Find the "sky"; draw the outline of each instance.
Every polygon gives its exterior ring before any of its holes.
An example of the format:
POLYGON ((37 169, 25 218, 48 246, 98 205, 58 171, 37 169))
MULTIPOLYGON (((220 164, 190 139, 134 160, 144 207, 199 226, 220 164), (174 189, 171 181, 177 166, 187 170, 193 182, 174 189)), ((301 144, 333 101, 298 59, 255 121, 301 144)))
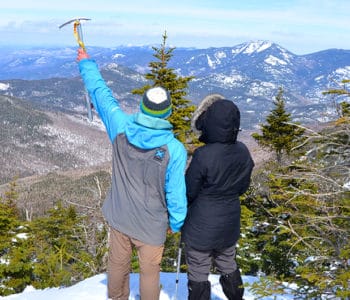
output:
MULTIPOLYGON (((71 300, 107 300, 107 279, 106 274, 99 274, 76 284, 70 287, 64 288, 50 288, 43 290, 36 290, 32 287, 27 287, 23 293, 10 295, 5 297, 0 297, 0 299, 9 300, 60 300, 64 299, 71 300)), ((182 300, 187 299, 187 279, 186 274, 180 273, 178 276, 174 273, 160 273, 160 280, 162 287, 160 295, 160 300, 182 300), (176 286, 176 280, 178 277, 178 283, 176 286)), ((211 300, 226 300, 219 283, 219 275, 209 274, 209 280, 211 283, 211 300)), ((138 294, 139 282, 139 275, 134 273, 130 277, 130 293, 129 300, 139 300, 138 294)), ((262 300, 292 300, 293 296, 287 293, 286 294, 260 298, 262 300)), ((243 276, 243 284, 251 284, 259 279, 255 277, 247 276, 243 276)), ((244 300, 252 300, 256 298, 252 292, 248 289, 246 289, 244 295, 244 300)))
POLYGON ((168 36, 167 42, 170 47, 191 47, 198 48, 221 47, 232 47, 245 42, 264 40, 276 43, 295 54, 302 55, 333 48, 350 50, 350 0, 179 0, 127 0, 56 0, 52 1, 42 0, 29 1, 25 0, 0 0, 0 46, 75 46, 76 42, 73 35, 73 23, 60 29, 60 25, 71 19, 84 17, 92 19, 82 24, 84 39, 86 46, 114 47, 124 45, 160 45, 165 30, 168 36))

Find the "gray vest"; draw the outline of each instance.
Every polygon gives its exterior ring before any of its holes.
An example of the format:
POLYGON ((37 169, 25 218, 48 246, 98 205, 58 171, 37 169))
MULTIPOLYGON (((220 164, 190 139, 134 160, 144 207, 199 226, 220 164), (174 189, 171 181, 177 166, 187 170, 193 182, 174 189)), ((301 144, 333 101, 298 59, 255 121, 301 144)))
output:
POLYGON ((166 172, 169 160, 169 153, 167 145, 149 150, 141 149, 130 144, 124 134, 119 134, 112 144, 113 150, 111 188, 102 208, 104 216, 111 227, 131 237, 151 245, 162 245, 165 241, 168 224, 168 215, 165 197, 165 180, 166 172))

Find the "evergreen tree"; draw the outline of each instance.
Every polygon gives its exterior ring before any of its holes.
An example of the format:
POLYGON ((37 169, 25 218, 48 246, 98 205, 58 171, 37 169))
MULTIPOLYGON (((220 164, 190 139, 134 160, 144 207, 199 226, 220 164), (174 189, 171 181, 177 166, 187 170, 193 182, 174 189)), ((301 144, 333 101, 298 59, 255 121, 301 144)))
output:
MULTIPOLYGON (((176 272, 177 268, 177 260, 179 251, 179 247, 183 247, 183 245, 180 245, 181 234, 179 233, 174 233, 176 234, 172 234, 168 235, 165 244, 163 258, 161 265, 161 268, 163 272, 176 272)), ((186 265, 182 264, 184 261, 184 252, 182 252, 182 255, 180 261, 180 270, 183 272, 187 271, 186 270, 186 265)))
MULTIPOLYGON (((300 148, 303 154, 296 158, 292 165, 286 166, 276 165, 272 162, 264 166, 262 170, 255 176, 255 189, 251 189, 245 201, 250 210, 255 212, 253 229, 247 234, 254 234, 255 238, 253 248, 261 260, 259 267, 265 274, 264 279, 259 289, 262 296, 269 288, 271 293, 282 285, 282 281, 292 282, 297 284, 294 292, 297 298, 303 298, 319 299, 327 295, 331 298, 347 299, 350 295, 348 287, 350 282, 350 270, 348 262, 350 258, 349 211, 350 204, 349 181, 349 145, 350 129, 347 115, 348 103, 342 101, 340 106, 342 113, 337 121, 318 132, 305 128, 305 140, 295 148, 300 148)), ((348 97, 344 90, 330 93, 348 97)))
POLYGON ((190 120, 195 108, 194 106, 190 104, 190 100, 185 99, 186 93, 187 95, 188 82, 194 78, 193 76, 183 77, 176 74, 174 69, 169 67, 168 65, 173 55, 174 47, 168 48, 166 46, 166 42, 168 37, 165 31, 162 37, 163 39, 162 43, 160 47, 152 47, 155 52, 153 55, 157 60, 149 63, 150 73, 145 74, 145 78, 151 81, 151 83, 146 85, 142 88, 133 90, 132 93, 142 95, 148 88, 155 86, 161 86, 169 91, 171 96, 173 113, 168 119, 173 125, 175 134, 180 141, 185 142, 189 139, 193 138, 190 131, 191 126, 190 124, 190 120))
POLYGON ((350 103, 348 102, 342 102, 341 105, 341 109, 342 117, 345 118, 350 118, 350 103))
POLYGON ((254 234, 255 240, 252 249, 258 254, 257 258, 261 258, 260 269, 266 274, 276 278, 268 284, 286 281, 296 283, 295 293, 297 298, 307 297, 313 299, 320 299, 321 295, 346 299, 350 296, 348 288, 350 280, 350 270, 348 262, 350 258, 350 215, 349 168, 349 149, 350 127, 345 123, 340 124, 331 124, 320 132, 309 131, 312 133, 303 144, 305 154, 297 158, 292 165, 282 167, 269 163, 256 175, 253 181, 255 189, 251 189, 244 203, 254 212, 254 225, 248 235, 254 234))
POLYGON ((340 118, 338 121, 339 123, 344 122, 349 122, 350 114, 350 102, 349 104, 350 91, 347 85, 350 83, 350 79, 345 79, 341 81, 341 84, 337 84, 341 87, 337 88, 331 89, 322 93, 325 95, 332 95, 338 98, 344 99, 344 98, 348 101, 336 101, 335 104, 336 109, 340 118))
POLYGON ((20 292, 30 283, 32 272, 31 266, 32 250, 28 241, 28 230, 26 224, 19 219, 19 211, 16 205, 16 201, 18 197, 16 181, 12 181, 9 185, 9 189, 5 193, 5 197, 4 199, 0 197, 0 295, 7 295, 20 292))
POLYGON ((292 148, 296 145, 296 141, 303 135, 304 131, 305 130, 292 124, 291 123, 291 114, 286 112, 285 107, 285 102, 283 96, 283 89, 280 87, 278 93, 274 101, 275 108, 271 112, 266 118, 267 124, 261 125, 261 135, 257 133, 253 133, 252 136, 262 147, 268 148, 275 152, 278 163, 281 163, 283 154, 290 154, 292 148))
POLYGON ((4 279, 0 281, 1 283, 0 294, 4 295, 22 292, 28 284, 30 286, 33 276, 33 266, 34 250, 32 241, 29 237, 29 228, 24 224, 17 228, 16 234, 12 240, 11 249, 10 247, 6 256, 7 262, 0 266, 0 278, 4 279))
POLYGON ((250 275, 256 275, 262 269, 261 262, 261 252, 256 250, 256 246, 259 242, 257 237, 256 232, 255 224, 256 218, 251 201, 251 197, 253 193, 252 186, 246 193, 240 197, 241 205, 241 235, 238 241, 237 250, 236 260, 243 274, 250 275))
POLYGON ((16 180, 14 180, 9 183, 9 188, 5 193, 5 199, 4 199, 6 206, 10 209, 11 213, 11 215, 16 216, 14 217, 19 218, 19 211, 17 207, 17 203, 16 202, 18 198, 18 194, 16 188, 17 190, 17 185, 16 180))
POLYGON ((36 288, 42 288, 66 285, 70 285, 87 277, 93 274, 90 264, 94 261, 92 256, 88 252, 86 248, 87 244, 82 231, 82 217, 78 216, 73 206, 63 207, 62 203, 58 202, 56 206, 48 212, 48 216, 39 218, 32 222, 32 235, 35 240, 35 251, 36 255, 33 267, 34 279, 32 283, 36 288))

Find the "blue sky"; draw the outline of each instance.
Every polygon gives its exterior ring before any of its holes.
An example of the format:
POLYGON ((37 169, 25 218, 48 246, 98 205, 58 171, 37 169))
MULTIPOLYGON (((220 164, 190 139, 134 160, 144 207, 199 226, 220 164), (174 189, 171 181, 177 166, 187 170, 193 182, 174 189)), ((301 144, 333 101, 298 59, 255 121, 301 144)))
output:
POLYGON ((168 45, 176 47, 192 47, 201 48, 231 46, 250 41, 265 40, 274 42, 296 54, 305 54, 332 48, 346 49, 350 51, 350 0, 180 0, 59 0, 51 1, 45 0, 0 0, 0 46, 8 45, 51 46, 76 46, 72 25, 58 30, 59 25, 74 17, 87 17, 92 19, 82 25, 86 45, 108 47, 123 45, 139 45, 160 44, 162 35, 166 29, 168 36, 168 45))

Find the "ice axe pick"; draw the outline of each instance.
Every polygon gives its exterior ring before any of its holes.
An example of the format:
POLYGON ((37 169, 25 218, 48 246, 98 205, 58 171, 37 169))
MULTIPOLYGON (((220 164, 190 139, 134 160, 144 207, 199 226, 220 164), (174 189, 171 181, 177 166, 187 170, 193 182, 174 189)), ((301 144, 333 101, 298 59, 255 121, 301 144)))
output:
MULTIPOLYGON (((60 29, 65 26, 70 24, 73 23, 73 33, 76 40, 79 46, 85 51, 85 46, 83 36, 81 21, 87 21, 92 19, 82 17, 80 18, 75 18, 68 21, 59 26, 59 30, 60 29)), ((93 106, 88 94, 87 90, 85 88, 85 96, 84 94, 87 109, 88 113, 88 117, 89 121, 93 121, 93 117, 92 110, 93 106)))

